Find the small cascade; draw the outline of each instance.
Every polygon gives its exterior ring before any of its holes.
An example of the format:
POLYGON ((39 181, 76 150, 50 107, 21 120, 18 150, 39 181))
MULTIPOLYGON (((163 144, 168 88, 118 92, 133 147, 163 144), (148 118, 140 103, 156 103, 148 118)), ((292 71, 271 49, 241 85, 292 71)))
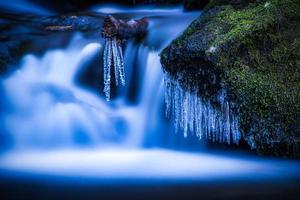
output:
POLYGON ((111 80, 111 75, 112 67, 114 67, 114 76, 116 85, 118 85, 120 78, 121 85, 125 86, 125 75, 124 62, 122 48, 120 44, 117 41, 116 37, 112 37, 114 38, 105 38, 105 45, 103 57, 104 77, 104 91, 106 98, 107 102, 108 101, 110 100, 111 80))
MULTIPOLYGON (((90 38, 75 32, 66 48, 48 49, 38 55, 32 54, 25 55, 18 65, 18 70, 5 77, 0 77, 0 91, 2 99, 0 103, 0 143, 11 144, 12 148, 24 151, 34 149, 52 150, 58 148, 63 149, 67 148, 74 149, 85 147, 91 148, 98 147, 103 148, 107 147, 111 148, 118 147, 142 148, 146 145, 151 146, 159 146, 165 143, 160 135, 169 130, 168 123, 164 123, 163 114, 163 75, 160 62, 159 53, 168 43, 175 38, 198 16, 200 12, 186 13, 181 10, 175 10, 171 12, 160 10, 155 14, 151 8, 148 12, 136 12, 117 14, 118 20, 110 17, 103 18, 106 25, 102 31, 101 43, 97 34, 90 38), (106 99, 93 90, 95 85, 99 83, 100 76, 104 78, 103 85, 106 99), (106 100, 111 100, 111 90, 117 85, 125 85, 126 79, 126 86, 115 89, 117 95, 113 102, 106 104, 106 100), (141 43, 140 38, 136 34, 147 31, 141 43), (99 62, 99 54, 103 55, 103 61, 99 62), (89 80, 81 79, 83 75, 89 80), (127 30, 132 30, 130 36, 127 30), (98 69, 100 64, 103 70, 98 69), (176 24, 172 23, 176 18, 176 24), (121 31, 116 34, 115 30, 121 31)), ((56 42, 60 42, 61 37, 57 36, 56 42)), ((38 37, 35 42, 38 43, 40 38, 38 37)))
POLYGON ((230 144, 231 143, 238 144, 241 138, 241 134, 239 130, 239 119, 230 110, 230 103, 226 100, 224 91, 219 95, 219 102, 222 108, 218 109, 214 108, 210 103, 205 101, 198 95, 194 89, 183 89, 181 85, 168 74, 166 72, 164 77, 165 91, 165 113, 167 118, 171 118, 174 120, 175 132, 183 131, 184 137, 187 137, 189 133, 195 133, 199 139, 205 138, 217 142, 230 144))

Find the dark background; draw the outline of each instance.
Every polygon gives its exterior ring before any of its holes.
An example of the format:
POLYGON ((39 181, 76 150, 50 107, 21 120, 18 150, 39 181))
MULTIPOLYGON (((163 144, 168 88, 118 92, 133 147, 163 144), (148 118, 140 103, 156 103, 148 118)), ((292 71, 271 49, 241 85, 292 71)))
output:
POLYGON ((55 10, 62 11, 76 11, 88 8, 90 6, 103 3, 114 3, 126 5, 135 5, 140 4, 140 5, 144 4, 145 5, 149 4, 172 5, 177 4, 184 3, 186 8, 192 9, 193 8, 197 9, 198 8, 202 8, 206 5, 209 0, 31 0, 31 1, 55 10))

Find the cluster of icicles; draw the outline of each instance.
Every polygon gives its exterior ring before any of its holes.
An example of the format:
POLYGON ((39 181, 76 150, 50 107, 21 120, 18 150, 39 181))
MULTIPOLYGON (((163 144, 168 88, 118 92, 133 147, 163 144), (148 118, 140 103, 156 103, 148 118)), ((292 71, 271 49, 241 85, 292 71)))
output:
POLYGON ((204 137, 215 142, 226 143, 230 144, 231 143, 238 144, 241 138, 241 134, 239 130, 239 120, 234 114, 230 112, 229 102, 225 98, 224 92, 219 96, 219 100, 221 107, 220 111, 212 107, 213 106, 206 102, 192 90, 186 90, 181 87, 178 82, 171 77, 166 72, 164 77, 165 91, 166 117, 174 119, 175 132, 183 131, 185 137, 187 137, 188 133, 195 133, 200 140, 204 137))
POLYGON ((114 71, 115 82, 117 86, 120 78, 121 85, 125 86, 125 78, 124 61, 123 57, 122 48, 120 44, 118 44, 116 36, 111 38, 105 38, 105 44, 103 56, 104 77, 104 88, 103 90, 105 94, 107 102, 108 101, 110 100, 111 86, 111 74, 113 66, 114 68, 113 73, 114 71))

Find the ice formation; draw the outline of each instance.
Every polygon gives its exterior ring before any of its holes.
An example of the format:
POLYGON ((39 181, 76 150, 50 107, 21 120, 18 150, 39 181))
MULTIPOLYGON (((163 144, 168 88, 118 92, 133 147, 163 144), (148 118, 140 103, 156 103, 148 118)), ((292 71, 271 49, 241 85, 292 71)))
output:
POLYGON ((214 108, 209 102, 205 102, 193 89, 183 89, 181 85, 166 73, 164 78, 165 90, 165 104, 166 106, 165 111, 166 117, 174 119, 175 132, 182 131, 185 138, 190 134, 195 134, 200 139, 205 138, 213 141, 214 142, 226 143, 230 144, 231 143, 238 144, 241 138, 241 134, 239 130, 239 118, 230 111, 230 105, 225 96, 225 92, 222 92, 219 96, 220 109, 214 108))
POLYGON ((116 37, 112 37, 114 38, 105 38, 105 44, 103 56, 104 77, 104 91, 106 98, 107 102, 108 101, 110 100, 111 82, 111 76, 112 68, 114 72, 114 76, 116 85, 118 85, 120 78, 121 85, 125 86, 125 75, 124 62, 123 57, 122 48, 120 44, 118 44, 116 37))

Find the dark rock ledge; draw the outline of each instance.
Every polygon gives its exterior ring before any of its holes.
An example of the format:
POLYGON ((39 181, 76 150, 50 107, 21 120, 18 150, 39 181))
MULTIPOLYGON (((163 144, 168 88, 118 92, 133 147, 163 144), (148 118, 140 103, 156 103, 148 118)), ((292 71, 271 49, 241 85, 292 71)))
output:
POLYGON ((197 88, 199 95, 209 101, 214 102, 219 91, 223 88, 227 89, 228 97, 232 103, 231 107, 233 112, 237 112, 240 118, 240 129, 243 133, 243 137, 248 143, 250 148, 255 149, 260 154, 300 158, 300 52, 300 0, 211 0, 205 9, 203 14, 191 24, 183 34, 162 51, 161 60, 164 70, 176 78, 181 77, 180 80, 184 86, 188 85, 197 88))
POLYGON ((98 13, 90 12, 72 13, 64 15, 52 16, 43 16, 24 14, 19 14, 0 12, 0 75, 4 75, 14 70, 16 64, 24 53, 29 53, 34 49, 46 50, 48 48, 58 47, 52 45, 65 45, 71 37, 68 36, 75 32, 81 32, 84 34, 88 34, 93 38, 100 38, 100 32, 105 15, 98 13), (61 37, 61 40, 57 39, 61 37))

